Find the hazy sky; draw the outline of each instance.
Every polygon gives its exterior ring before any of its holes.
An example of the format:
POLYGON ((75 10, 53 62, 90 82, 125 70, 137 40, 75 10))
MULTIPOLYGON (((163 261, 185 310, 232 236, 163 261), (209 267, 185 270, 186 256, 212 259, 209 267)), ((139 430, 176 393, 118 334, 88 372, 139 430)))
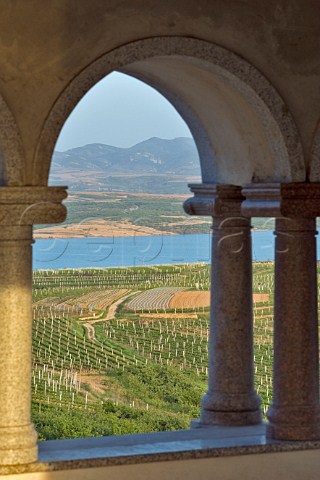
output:
POLYGON ((191 136, 187 126, 176 111, 166 99, 156 91, 142 82, 123 74, 113 72, 93 87, 78 104, 66 122, 57 141, 56 150, 63 151, 90 143, 102 143, 120 147, 129 147, 139 142, 154 136, 170 139, 181 136, 191 136))

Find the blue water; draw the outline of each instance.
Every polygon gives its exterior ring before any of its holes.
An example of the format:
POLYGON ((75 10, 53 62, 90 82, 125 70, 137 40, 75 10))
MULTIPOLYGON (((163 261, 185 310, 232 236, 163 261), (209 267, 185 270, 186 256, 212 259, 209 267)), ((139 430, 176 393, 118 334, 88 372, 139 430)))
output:
MULTIPOLYGON (((71 239, 40 239, 35 242, 33 249, 33 269, 50 269, 96 267, 115 267, 185 263, 210 262, 210 234, 186 234, 185 235, 138 237, 89 238, 71 239)), ((255 231, 253 235, 253 261, 269 261, 274 259, 274 237, 272 231, 255 231)))

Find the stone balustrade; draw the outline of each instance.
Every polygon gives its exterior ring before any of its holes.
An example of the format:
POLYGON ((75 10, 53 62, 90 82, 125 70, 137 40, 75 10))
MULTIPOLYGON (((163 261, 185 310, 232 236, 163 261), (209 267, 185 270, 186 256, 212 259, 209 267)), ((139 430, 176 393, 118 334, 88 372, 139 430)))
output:
POLYGON ((250 217, 276 217, 275 268, 273 400, 267 415, 269 422, 267 429, 267 437, 278 440, 319 440, 320 436, 317 277, 315 217, 320 215, 320 184, 295 183, 291 184, 259 183, 241 187, 207 184, 189 185, 194 197, 185 201, 184 208, 187 213, 195 215, 208 215, 213 217, 211 289, 211 301, 208 392, 203 398, 200 420, 194 423, 195 427, 215 424, 232 425, 260 423, 259 400, 253 389, 253 375, 252 296, 250 217))
POLYGON ((248 185, 242 190, 247 199, 242 206, 242 212, 246 215, 264 217, 273 212, 273 216, 277 217, 275 232, 275 282, 274 305, 274 359, 273 382, 273 400, 267 416, 269 421, 267 435, 271 438, 282 440, 320 440, 319 368, 317 282, 316 227, 315 217, 320 215, 320 184, 292 183, 294 184, 260 184, 248 185))
MULTIPOLYGON (((184 203, 185 212, 194 215, 207 215, 213 217, 211 291, 208 391, 203 398, 200 419, 192 423, 194 427, 252 425, 261 423, 260 400, 254 388, 251 228, 251 216, 276 216, 275 267, 274 345, 273 401, 268 413, 267 435, 274 440, 311 441, 320 440, 317 289, 316 234, 315 219, 320 213, 320 184, 304 184, 251 184, 242 188, 232 185, 190 184, 194 197, 184 203)), ((31 394, 30 390, 32 325, 32 223, 57 223, 65 219, 66 209, 61 203, 66 195, 64 187, 1 187, 0 192, 0 234, 1 250, 0 296, 2 320, 0 332, 0 465, 15 465, 32 463, 37 460, 36 434, 32 425, 30 416, 31 394)))

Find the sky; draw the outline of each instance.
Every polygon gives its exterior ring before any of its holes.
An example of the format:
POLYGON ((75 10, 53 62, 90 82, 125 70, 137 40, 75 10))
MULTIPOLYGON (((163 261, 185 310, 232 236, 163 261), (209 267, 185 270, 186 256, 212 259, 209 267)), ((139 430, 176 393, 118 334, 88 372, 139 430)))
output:
POLYGON ((154 137, 169 139, 180 137, 192 137, 188 127, 174 108, 164 97, 155 90, 139 80, 124 74, 113 72, 96 84, 83 98, 74 109, 64 125, 57 142, 55 149, 59 151, 65 151, 69 149, 92 143, 102 143, 119 147, 129 147, 149 138, 154 137))

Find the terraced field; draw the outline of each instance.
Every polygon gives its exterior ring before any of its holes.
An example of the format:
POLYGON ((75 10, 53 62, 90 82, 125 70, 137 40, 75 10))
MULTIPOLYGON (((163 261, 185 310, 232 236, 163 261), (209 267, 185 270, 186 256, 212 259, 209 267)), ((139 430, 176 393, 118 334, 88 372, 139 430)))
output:
POLYGON ((177 287, 160 287, 156 288, 153 288, 135 296, 133 299, 128 302, 127 307, 129 309, 137 311, 138 310, 165 310, 169 308, 170 303, 176 292, 181 292, 185 288, 177 287))
POLYGON ((183 308, 206 307, 210 307, 210 291, 181 291, 174 294, 170 300, 169 304, 169 308, 174 309, 172 308, 179 309, 183 308))
MULTIPOLYGON (((74 435, 63 430, 52 434, 52 422, 65 407, 70 414, 80 416, 82 409, 100 413, 103 404, 114 405, 112 409, 130 408, 131 416, 137 415, 147 419, 145 423, 132 420, 131 431, 144 431, 150 429, 150 421, 163 414, 171 423, 156 429, 187 428, 190 418, 198 416, 201 397, 206 390, 208 353, 209 315, 209 268, 206 264, 189 265, 120 268, 116 269, 89 269, 34 272, 34 287, 33 374, 32 380, 34 421, 39 425, 44 425, 43 415, 46 408, 50 408, 50 420, 46 419, 43 438, 60 438, 74 435), (177 394, 177 385, 186 386, 177 394), (171 378, 175 378, 175 385, 171 385, 171 378)), ((272 396, 273 264, 254 264, 254 294, 255 374, 256 386, 263 401, 263 409, 265 412, 272 396)), ((123 426, 126 417, 119 414, 119 420, 113 424, 118 433, 127 433, 123 426)), ((78 435, 89 433, 80 428, 78 435)), ((112 420, 108 412, 107 422, 112 420)))

